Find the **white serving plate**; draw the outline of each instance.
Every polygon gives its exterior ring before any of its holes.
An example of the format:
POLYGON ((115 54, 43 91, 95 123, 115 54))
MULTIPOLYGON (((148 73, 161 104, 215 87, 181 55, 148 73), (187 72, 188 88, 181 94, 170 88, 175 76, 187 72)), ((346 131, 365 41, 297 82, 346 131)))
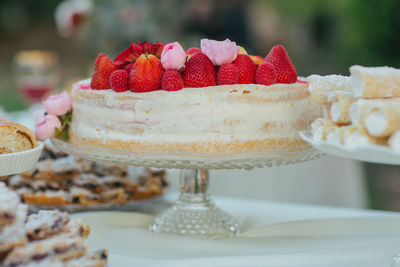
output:
POLYGON ((340 144, 336 144, 331 142, 325 141, 318 141, 313 138, 311 132, 300 132, 301 138, 308 143, 315 149, 328 154, 340 157, 356 160, 373 163, 387 164, 394 165, 400 165, 400 153, 393 151, 389 147, 377 145, 373 145, 354 147, 348 147, 340 144))
POLYGON ((4 154, 0 154, 0 176, 3 176, 15 174, 27 171, 33 169, 36 165, 39 158, 44 145, 42 142, 39 142, 37 147, 33 149, 28 150, 14 153, 4 154))

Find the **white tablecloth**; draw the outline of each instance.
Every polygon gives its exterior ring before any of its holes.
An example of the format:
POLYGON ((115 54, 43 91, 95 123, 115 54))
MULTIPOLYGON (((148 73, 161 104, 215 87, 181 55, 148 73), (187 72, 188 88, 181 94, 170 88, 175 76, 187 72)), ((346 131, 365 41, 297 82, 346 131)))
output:
MULTIPOLYGON (((108 247, 110 254, 110 267, 137 266, 189 266, 193 267, 202 266, 212 267, 256 266, 390 266, 391 257, 400 252, 400 215, 396 213, 327 207, 279 203, 223 197, 215 197, 216 204, 239 220, 242 232, 238 237, 230 238, 209 239, 197 237, 150 233, 147 228, 154 215, 140 212, 111 211, 107 212, 92 212, 76 214, 72 217, 82 218, 93 229, 87 243, 93 247, 108 247)), ((150 204, 138 206, 143 210, 149 210, 153 213, 168 206, 168 202, 176 198, 176 194, 168 194, 165 198, 154 201, 150 204)))

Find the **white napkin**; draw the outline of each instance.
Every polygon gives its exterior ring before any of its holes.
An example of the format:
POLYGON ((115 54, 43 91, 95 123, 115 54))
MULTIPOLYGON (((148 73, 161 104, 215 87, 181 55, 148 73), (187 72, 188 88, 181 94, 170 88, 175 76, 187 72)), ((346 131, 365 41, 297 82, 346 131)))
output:
POLYGON ((202 266, 230 267, 239 266, 363 266, 389 266, 391 258, 400 251, 400 216, 383 216, 348 218, 304 220, 268 225, 248 230, 237 237, 229 238, 209 239, 198 237, 151 233, 147 229, 148 224, 152 221, 152 216, 138 213, 114 212, 94 212, 74 215, 81 218, 92 227, 92 233, 88 241, 93 247, 105 246, 109 248, 110 254, 110 267, 119 266, 189 266, 193 267, 202 266))

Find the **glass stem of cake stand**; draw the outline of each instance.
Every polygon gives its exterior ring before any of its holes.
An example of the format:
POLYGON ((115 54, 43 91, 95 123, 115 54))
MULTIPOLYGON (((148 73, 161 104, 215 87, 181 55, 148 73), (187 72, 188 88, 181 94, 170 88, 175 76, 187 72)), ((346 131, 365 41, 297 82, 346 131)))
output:
POLYGON ((179 198, 172 207, 156 218, 154 222, 150 227, 150 231, 184 234, 189 235, 220 236, 232 236, 239 233, 239 226, 234 218, 215 206, 208 193, 209 179, 209 174, 208 170, 202 169, 182 169, 180 172, 180 194, 179 198))

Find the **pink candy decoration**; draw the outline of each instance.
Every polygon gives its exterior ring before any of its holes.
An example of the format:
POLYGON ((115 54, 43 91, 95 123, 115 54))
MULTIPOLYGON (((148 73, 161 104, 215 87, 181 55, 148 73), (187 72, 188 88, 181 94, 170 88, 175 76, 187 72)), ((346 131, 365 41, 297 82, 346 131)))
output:
POLYGON ((61 130, 62 126, 60 121, 57 116, 56 116, 49 114, 43 117, 42 121, 39 122, 36 126, 35 134, 38 139, 40 140, 44 140, 55 135, 56 128, 60 130, 61 130))
POLYGON ((219 66, 230 63, 235 60, 240 49, 236 44, 236 43, 231 41, 227 39, 223 41, 219 41, 206 39, 201 39, 201 51, 211 60, 214 65, 219 66))
POLYGON ((173 42, 175 43, 170 43, 164 46, 161 56, 161 61, 162 65, 165 70, 171 69, 180 70, 184 65, 186 61, 186 53, 182 47, 178 42, 173 42))
POLYGON ((49 96, 43 103, 45 109, 48 114, 59 116, 65 115, 71 108, 72 106, 72 99, 70 95, 65 91, 62 92, 62 93, 49 96))

